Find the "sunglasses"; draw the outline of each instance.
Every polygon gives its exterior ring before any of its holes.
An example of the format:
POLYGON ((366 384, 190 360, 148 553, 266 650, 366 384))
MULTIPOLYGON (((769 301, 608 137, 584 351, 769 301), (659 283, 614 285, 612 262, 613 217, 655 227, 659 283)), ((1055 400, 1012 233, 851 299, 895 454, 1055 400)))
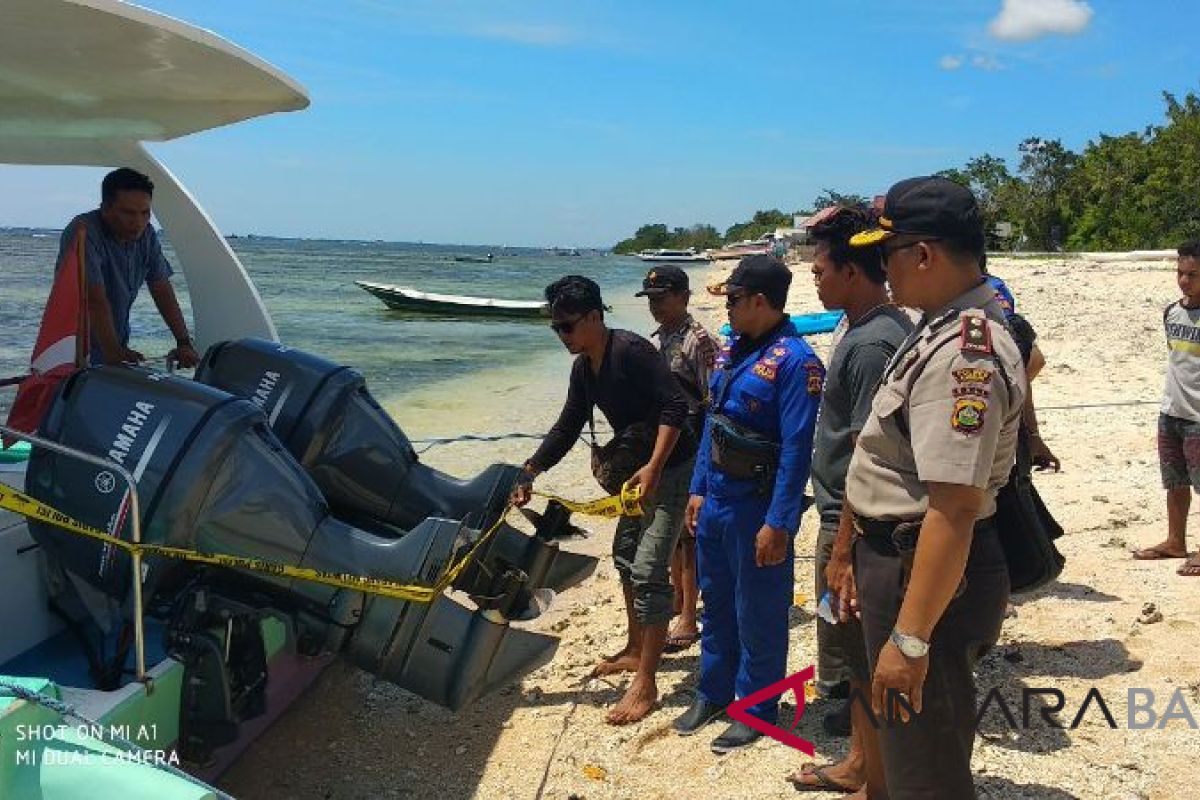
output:
POLYGON ((572 320, 567 320, 559 322, 551 322, 550 327, 553 332, 558 335, 570 335, 574 329, 584 318, 587 314, 580 314, 572 320))
POLYGON ((900 251, 911 248, 918 245, 933 241, 938 241, 938 239, 932 237, 913 241, 890 248, 885 245, 880 245, 880 254, 883 265, 886 266, 890 257, 900 251))
POLYGON ((744 298, 749 297, 751 293, 747 292, 731 292, 726 295, 725 306, 726 309, 732 309, 738 302, 744 298))

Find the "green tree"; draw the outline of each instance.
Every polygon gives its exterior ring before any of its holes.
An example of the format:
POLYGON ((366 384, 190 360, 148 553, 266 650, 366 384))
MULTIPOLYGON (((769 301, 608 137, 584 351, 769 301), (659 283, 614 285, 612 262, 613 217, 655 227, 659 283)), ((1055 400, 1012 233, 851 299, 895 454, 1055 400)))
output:
POLYGON ((858 207, 865 208, 869 206, 870 200, 862 195, 854 194, 844 194, 826 187, 822 192, 813 202, 814 213, 828 207, 835 206, 858 207))
POLYGON ((727 229, 724 238, 725 242, 756 239, 766 234, 774 232, 777 228, 790 227, 793 221, 792 215, 783 212, 777 209, 756 211, 751 220, 731 226, 727 229))
POLYGON ((633 237, 623 240, 613 247, 614 252, 621 254, 633 254, 645 249, 656 249, 668 247, 668 243, 671 237, 666 224, 657 223, 644 225, 637 229, 633 237))
POLYGON ((1051 140, 1029 137, 1018 146, 1021 157, 1019 172, 1023 179, 1023 191, 1014 193, 1012 200, 1017 207, 1019 229, 1030 248, 1047 250, 1060 248, 1069 233, 1066 228, 1068 220, 1073 213, 1069 208, 1067 191, 1071 172, 1079 156, 1063 146, 1060 140, 1051 140))

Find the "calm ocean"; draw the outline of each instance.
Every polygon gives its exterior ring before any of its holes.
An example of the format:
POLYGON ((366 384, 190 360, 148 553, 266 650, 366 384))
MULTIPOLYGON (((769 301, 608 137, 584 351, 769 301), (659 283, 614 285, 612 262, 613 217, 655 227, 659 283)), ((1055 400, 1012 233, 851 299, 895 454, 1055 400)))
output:
MULTIPOLYGON (((374 394, 387 404, 399 402, 406 393, 443 381, 452 382, 495 367, 508 371, 526 362, 542 376, 547 365, 567 367, 568 357, 544 321, 432 318, 393 311, 353 284, 356 279, 410 286, 422 290, 513 299, 540 299, 543 286, 566 273, 586 274, 598 281, 613 311, 610 322, 645 334, 654 327, 642 299, 633 297, 646 267, 638 259, 585 252, 576 257, 530 248, 494 248, 376 242, 278 239, 254 237, 230 240, 261 295, 284 342, 363 371, 374 394), (483 255, 494 252, 493 264, 454 262, 454 255, 483 255)), ((58 244, 58 231, 0 229, 0 377, 25 373, 49 286, 58 244)), ((145 290, 134 304, 131 345, 159 365, 173 343, 145 290)), ((187 313, 187 292, 181 269, 172 280, 187 313)), ((0 407, 8 407, 13 390, 0 391, 0 407)))

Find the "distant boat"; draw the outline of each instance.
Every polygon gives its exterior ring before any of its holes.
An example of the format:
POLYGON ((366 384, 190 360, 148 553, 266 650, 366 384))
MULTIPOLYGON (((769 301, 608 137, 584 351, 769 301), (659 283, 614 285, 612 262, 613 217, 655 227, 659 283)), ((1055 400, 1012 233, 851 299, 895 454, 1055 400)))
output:
POLYGON ((685 250, 662 249, 644 250, 636 254, 639 259, 649 262, 701 262, 710 260, 709 255, 698 253, 693 247, 685 250))
POLYGON ((491 263, 494 259, 494 254, 489 253, 485 256, 461 255, 457 255, 452 258, 457 262, 476 263, 491 263))
POLYGON ((714 260, 731 259, 740 259, 750 255, 770 254, 774 243, 773 237, 766 236, 756 240, 745 240, 729 244, 721 248, 708 251, 707 255, 714 260))
POLYGON ((360 281, 355 281, 356 285, 381 300, 392 309, 440 315, 520 317, 549 317, 548 305, 542 301, 519 301, 480 297, 429 293, 406 287, 360 281))

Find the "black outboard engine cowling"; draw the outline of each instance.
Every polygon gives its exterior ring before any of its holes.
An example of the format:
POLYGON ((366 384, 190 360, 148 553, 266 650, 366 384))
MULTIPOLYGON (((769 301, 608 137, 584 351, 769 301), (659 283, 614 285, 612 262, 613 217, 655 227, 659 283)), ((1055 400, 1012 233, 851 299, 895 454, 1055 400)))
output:
MULTIPOLYGON (((407 437, 370 394, 359 371, 275 342, 249 338, 210 346, 195 374, 196 380, 246 399, 262 408, 277 436, 315 481, 339 519, 367 528, 373 520, 405 531, 429 515, 461 520, 473 528, 488 529, 504 510, 520 470, 513 465, 493 464, 471 480, 459 480, 422 464, 407 437)), ((544 528, 533 538, 506 524, 497 531, 474 573, 501 566, 515 566, 528 574, 530 587, 548 587, 557 591, 578 584, 595 570, 597 559, 561 550, 551 539, 557 532, 544 528)), ((482 579, 482 575, 468 575, 467 579, 482 579)))
MULTIPOLYGON (((407 583, 432 584, 480 535, 457 520, 422 519, 402 538, 385 538, 353 528, 331 516, 318 489, 272 433, 258 406, 194 381, 132 367, 102 367, 81 371, 67 380, 41 427, 43 437, 119 463, 135 475, 141 504, 142 537, 144 542, 254 558, 335 573, 345 572, 407 583)), ((361 668, 455 710, 484 692, 511 682, 552 658, 556 639, 509 626, 504 613, 514 608, 513 597, 528 590, 517 571, 507 573, 508 598, 492 597, 475 610, 444 594, 428 604, 391 599, 280 576, 231 570, 214 570, 224 578, 234 572, 271 599, 271 607, 292 614, 308 640, 323 641, 329 650, 345 652, 361 668)), ((35 447, 27 472, 27 493, 79 520, 130 538, 131 520, 123 516, 124 483, 109 471, 35 447)), ((30 520, 32 536, 68 570, 115 599, 125 599, 130 589, 130 559, 117 548, 30 520)), ((163 595, 196 585, 211 568, 171 559, 148 558, 143 565, 146 607, 162 607, 163 595)), ((212 580, 204 591, 221 592, 225 581, 212 580)))

